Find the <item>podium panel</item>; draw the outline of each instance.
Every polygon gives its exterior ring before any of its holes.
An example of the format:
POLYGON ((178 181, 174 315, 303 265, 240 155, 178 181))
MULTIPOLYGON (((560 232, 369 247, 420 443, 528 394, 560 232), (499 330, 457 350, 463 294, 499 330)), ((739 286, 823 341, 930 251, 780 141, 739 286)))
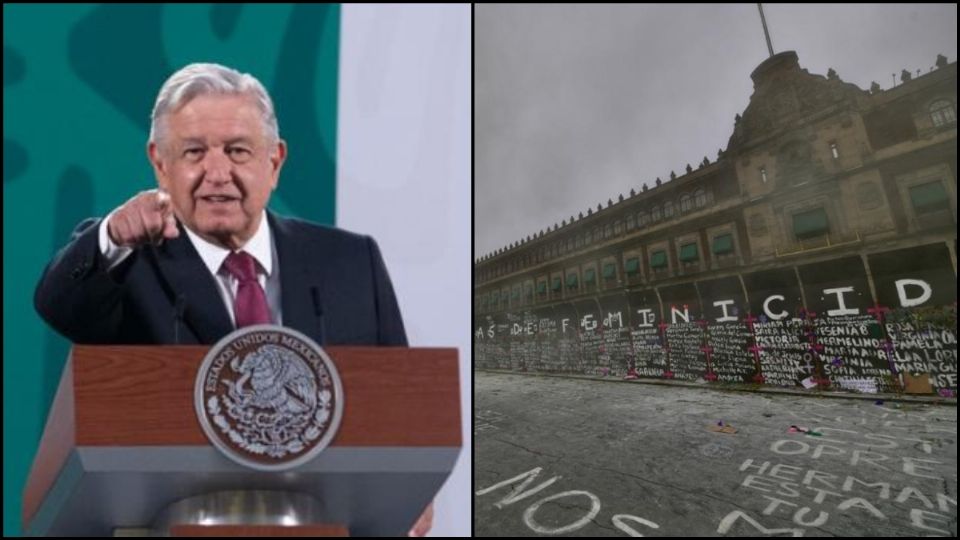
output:
POLYGON ((345 408, 340 428, 329 447, 307 464, 285 472, 262 472, 246 468, 221 455, 204 436, 194 410, 194 377, 209 347, 199 346, 74 346, 67 364, 24 492, 24 531, 31 536, 108 536, 116 528, 149 528, 171 504, 186 498, 217 492, 247 490, 282 492, 309 496, 319 501, 319 520, 311 525, 341 526, 353 536, 405 535, 449 475, 461 450, 459 375, 456 349, 335 347, 324 349, 337 366, 344 388, 345 408))

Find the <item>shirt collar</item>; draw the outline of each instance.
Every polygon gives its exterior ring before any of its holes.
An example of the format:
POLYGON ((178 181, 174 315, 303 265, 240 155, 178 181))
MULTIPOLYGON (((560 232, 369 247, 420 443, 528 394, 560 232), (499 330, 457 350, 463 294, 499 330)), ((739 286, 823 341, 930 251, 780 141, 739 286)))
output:
MULTIPOLYGON (((266 212, 263 211, 258 229, 250 240, 240 249, 252 255, 268 278, 272 273, 272 265, 271 232, 266 212)), ((219 274, 224 261, 231 251, 207 241, 195 233, 184 224, 184 228, 190 240, 204 263, 213 275, 219 274)))

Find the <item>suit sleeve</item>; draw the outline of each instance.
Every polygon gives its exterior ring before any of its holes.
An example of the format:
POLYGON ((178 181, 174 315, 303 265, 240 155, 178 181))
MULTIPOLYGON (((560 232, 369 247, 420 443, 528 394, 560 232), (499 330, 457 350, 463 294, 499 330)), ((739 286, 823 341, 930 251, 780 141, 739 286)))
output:
POLYGON ((408 344, 404 326, 397 300, 385 265, 377 244, 372 238, 368 237, 367 239, 371 262, 373 267, 374 288, 378 325, 378 344, 382 346, 407 346, 408 344))
POLYGON ((36 288, 34 300, 36 310, 51 327, 75 343, 110 343, 115 341, 122 317, 123 276, 137 254, 130 255, 118 268, 108 272, 99 249, 98 234, 100 219, 88 219, 81 223, 74 231, 69 243, 59 251, 46 268, 36 288))

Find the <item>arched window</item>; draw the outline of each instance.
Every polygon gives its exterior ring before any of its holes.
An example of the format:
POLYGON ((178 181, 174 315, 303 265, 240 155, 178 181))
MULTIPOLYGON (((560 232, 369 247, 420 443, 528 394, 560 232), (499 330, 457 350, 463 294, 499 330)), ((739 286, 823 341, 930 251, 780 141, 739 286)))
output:
POLYGON ((612 231, 612 226, 608 223, 604 228, 604 238, 608 238, 612 236, 613 232, 612 231))
POLYGON ((662 218, 662 211, 660 207, 658 206, 654 206, 651 212, 652 221, 655 222, 660 221, 662 218))
POLYGON ((680 199, 680 204, 681 212, 686 213, 693 209, 693 198, 688 194, 683 194, 680 199))
POLYGON ((638 226, 646 226, 649 222, 649 214, 646 212, 640 212, 637 214, 638 226))
POLYGON ((695 203, 697 208, 704 208, 707 204, 707 195, 705 190, 700 189, 695 192, 695 203))
POLYGON ((946 100, 938 100, 930 105, 929 112, 933 123, 935 127, 939 127, 954 123, 956 122, 955 111, 952 103, 946 100))
POLYGON ((663 213, 664 217, 668 219, 674 216, 674 205, 672 201, 668 201, 664 203, 663 213))
POLYGON ((622 234, 623 230, 623 225, 621 221, 616 221, 614 227, 614 231, 616 235, 622 234))
POLYGON ((635 221, 635 217, 633 214, 629 214, 626 220, 626 228, 628 231, 634 229, 636 225, 635 221))

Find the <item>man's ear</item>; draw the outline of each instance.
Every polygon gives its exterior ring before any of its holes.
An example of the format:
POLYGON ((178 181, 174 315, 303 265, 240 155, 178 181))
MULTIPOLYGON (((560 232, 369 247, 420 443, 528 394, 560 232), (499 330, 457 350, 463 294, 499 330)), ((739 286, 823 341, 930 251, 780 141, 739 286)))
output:
POLYGON ((269 158, 271 163, 272 169, 271 173, 272 175, 271 181, 273 190, 275 190, 278 184, 279 175, 283 165, 287 157, 287 145, 283 139, 279 139, 273 149, 269 158))
POLYGON ((156 142, 150 141, 147 145, 147 156, 154 170, 157 182, 160 187, 168 191, 169 191, 167 183, 168 172, 165 164, 163 160, 163 153, 160 147, 156 142))

